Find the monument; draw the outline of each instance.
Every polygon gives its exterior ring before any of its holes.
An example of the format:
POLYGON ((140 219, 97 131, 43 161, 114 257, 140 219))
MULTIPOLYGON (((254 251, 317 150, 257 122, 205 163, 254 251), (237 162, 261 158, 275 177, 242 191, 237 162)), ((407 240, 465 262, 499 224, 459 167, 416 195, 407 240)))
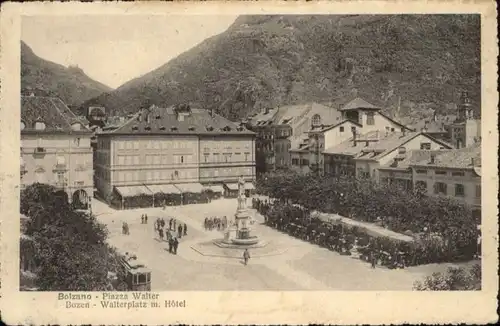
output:
POLYGON ((238 205, 237 210, 235 214, 235 224, 228 228, 225 234, 224 243, 228 244, 243 245, 253 245, 259 243, 259 238, 256 236, 251 234, 251 218, 249 214, 248 210, 246 206, 245 183, 244 179, 241 176, 238 181, 238 205))

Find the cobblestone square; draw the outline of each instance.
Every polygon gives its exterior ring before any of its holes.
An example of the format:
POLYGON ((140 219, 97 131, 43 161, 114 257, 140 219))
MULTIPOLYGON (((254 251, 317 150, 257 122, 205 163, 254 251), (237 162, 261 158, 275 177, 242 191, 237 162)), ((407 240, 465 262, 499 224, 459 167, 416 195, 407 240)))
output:
POLYGON ((201 254, 192 248, 198 246, 209 246, 212 240, 223 237, 223 231, 206 231, 203 226, 204 218, 214 216, 231 218, 236 209, 236 199, 219 199, 207 204, 200 204, 162 208, 153 208, 117 211, 100 202, 96 202, 94 212, 100 221, 107 225, 110 232, 109 242, 121 250, 135 253, 152 271, 152 291, 183 290, 347 290, 411 290, 414 281, 420 280, 436 271, 444 271, 449 264, 432 265, 415 267, 399 270, 391 270, 384 268, 371 269, 369 264, 350 257, 343 256, 312 244, 296 239, 272 229, 262 224, 263 220, 254 210, 250 210, 256 220, 253 229, 265 240, 282 249, 274 255, 258 255, 250 259, 250 264, 244 267, 241 257, 242 253, 235 249, 233 254, 224 257, 201 254), (186 223, 188 227, 188 235, 181 238, 177 255, 169 254, 166 241, 161 242, 153 228, 153 224, 157 217, 163 217, 167 222, 170 217, 175 217, 179 223, 186 223), (121 235, 121 225, 124 220, 130 227, 130 235, 121 235), (140 218, 142 214, 148 214, 148 224, 141 224, 140 218))

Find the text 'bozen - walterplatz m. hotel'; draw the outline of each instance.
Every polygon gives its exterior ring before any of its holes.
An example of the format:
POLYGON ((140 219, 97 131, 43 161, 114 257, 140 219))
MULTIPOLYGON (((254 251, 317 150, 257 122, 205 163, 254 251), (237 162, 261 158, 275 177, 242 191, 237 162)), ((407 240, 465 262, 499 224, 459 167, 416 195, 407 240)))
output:
MULTIPOLYGON (((164 198, 171 196, 180 196, 183 203, 190 194, 199 194, 208 189, 226 194, 236 191, 238 179, 241 175, 248 184, 247 188, 254 188, 252 183, 255 179, 255 134, 243 127, 230 121, 210 110, 194 108, 188 105, 179 105, 166 108, 154 106, 142 110, 117 129, 98 133, 95 160, 95 186, 103 199, 121 202, 118 206, 127 206, 125 198, 162 194, 164 198)), ((159 202, 153 199, 152 205, 162 205, 166 202, 159 202)))

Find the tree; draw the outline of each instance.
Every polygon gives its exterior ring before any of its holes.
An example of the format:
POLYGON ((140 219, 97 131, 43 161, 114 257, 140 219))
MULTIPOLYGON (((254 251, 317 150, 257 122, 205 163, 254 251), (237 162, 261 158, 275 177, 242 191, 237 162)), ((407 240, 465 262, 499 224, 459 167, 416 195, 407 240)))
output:
POLYGON ((40 290, 51 291, 85 291, 104 290, 109 288, 108 271, 117 271, 116 252, 106 244, 107 231, 105 226, 97 222, 94 216, 73 210, 70 206, 57 197, 57 192, 55 188, 44 184, 35 184, 28 187, 21 192, 21 212, 29 217, 25 232, 32 238, 34 250, 35 274, 37 274, 37 285, 40 290))
POLYGON ((439 273, 435 273, 431 276, 429 276, 422 282, 417 281, 414 285, 414 290, 425 291, 453 291, 476 290, 481 290, 481 264, 474 264, 470 270, 466 270, 465 268, 458 268, 450 267, 446 274, 439 273))

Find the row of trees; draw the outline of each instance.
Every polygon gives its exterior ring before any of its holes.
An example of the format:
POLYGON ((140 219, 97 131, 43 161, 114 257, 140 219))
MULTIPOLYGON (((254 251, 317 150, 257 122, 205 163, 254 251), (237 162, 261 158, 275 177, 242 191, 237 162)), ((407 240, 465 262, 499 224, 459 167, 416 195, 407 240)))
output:
POLYGON ((21 213, 28 217, 23 231, 26 236, 21 242, 21 256, 26 249, 31 248, 30 252, 33 262, 37 289, 45 291, 97 291, 110 290, 110 284, 108 278, 108 271, 116 272, 119 268, 117 252, 106 243, 107 233, 106 227, 98 222, 95 217, 84 212, 73 210, 64 198, 57 197, 55 187, 43 184, 35 184, 27 187, 21 193, 21 202, 20 209, 21 213))
POLYGON ((477 227, 480 223, 479 218, 473 216, 471 208, 453 199, 427 196, 418 190, 413 192, 403 190, 394 186, 382 185, 366 180, 358 180, 346 177, 330 178, 324 178, 314 175, 301 175, 288 171, 266 174, 257 181, 257 192, 283 202, 298 204, 308 209, 337 214, 357 220, 377 223, 396 232, 408 234, 424 233, 428 235, 435 234, 442 238, 445 243, 459 252, 477 244, 479 233, 477 227))

